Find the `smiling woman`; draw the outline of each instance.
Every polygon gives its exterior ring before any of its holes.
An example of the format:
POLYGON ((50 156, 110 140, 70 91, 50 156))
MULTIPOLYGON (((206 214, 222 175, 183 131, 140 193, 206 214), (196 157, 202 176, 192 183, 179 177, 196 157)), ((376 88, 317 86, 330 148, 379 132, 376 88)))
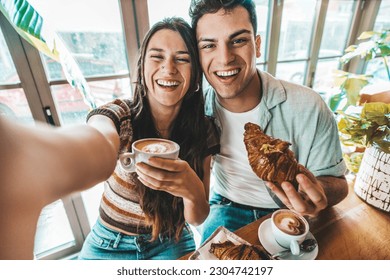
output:
POLYGON ((129 152, 134 141, 146 138, 164 138, 172 140, 180 145, 179 159, 152 158, 146 163, 136 163, 136 172, 128 171, 119 165, 107 182, 100 206, 100 215, 96 224, 84 243, 78 259, 175 259, 195 249, 195 245, 192 232, 188 224, 197 225, 201 224, 209 213, 208 197, 211 155, 219 151, 219 140, 212 121, 204 116, 203 97, 201 86, 201 73, 194 34, 188 23, 180 18, 167 18, 155 24, 146 35, 141 47, 137 66, 137 81, 134 99, 117 99, 89 113, 88 122, 99 126, 100 122, 110 120, 112 128, 116 130, 121 140, 120 154, 129 152))
MULTIPOLYGON (((149 89, 149 101, 152 109, 152 114, 157 115, 158 113, 153 111, 163 105, 171 108, 172 112, 179 111, 184 96, 188 90, 190 85, 191 69, 191 58, 187 48, 179 33, 171 30, 161 30, 154 35, 150 40, 146 53, 144 65, 144 71, 146 87, 149 89)), ((159 131, 166 129, 164 137, 168 137, 171 128, 167 126, 168 120, 161 120, 156 125, 159 131)), ((158 110, 165 110, 163 107, 158 110)))

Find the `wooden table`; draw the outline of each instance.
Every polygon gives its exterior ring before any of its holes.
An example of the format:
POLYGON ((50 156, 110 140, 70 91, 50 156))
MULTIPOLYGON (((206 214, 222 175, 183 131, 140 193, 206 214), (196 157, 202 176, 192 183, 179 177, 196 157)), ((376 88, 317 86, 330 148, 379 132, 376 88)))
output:
MULTIPOLYGON (((390 214, 375 208, 366 203, 355 194, 353 188, 352 180, 349 184, 349 194, 342 202, 330 208, 324 210, 315 218, 309 219, 310 230, 317 240, 319 245, 319 252, 316 259, 325 260, 390 260, 390 214)), ((234 233, 253 244, 260 244, 257 233, 259 225, 270 216, 266 216, 250 224, 239 229, 234 233)), ((185 256, 181 259, 188 259, 189 254, 185 256)))

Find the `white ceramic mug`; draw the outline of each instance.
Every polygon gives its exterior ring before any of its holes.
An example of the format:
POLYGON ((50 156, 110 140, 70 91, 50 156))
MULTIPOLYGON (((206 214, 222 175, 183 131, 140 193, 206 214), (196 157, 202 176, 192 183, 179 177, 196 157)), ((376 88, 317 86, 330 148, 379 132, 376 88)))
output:
POLYGON ((147 163, 150 157, 157 157, 173 159, 177 159, 179 155, 180 146, 176 143, 170 140, 159 138, 146 138, 135 141, 132 145, 132 152, 123 153, 119 155, 119 161, 122 168, 126 171, 131 172, 135 172, 135 164, 141 162, 147 163))
POLYGON ((299 255, 300 251, 300 245, 305 239, 309 231, 309 225, 307 221, 303 216, 296 212, 288 209, 281 209, 274 212, 271 217, 272 231, 275 239, 278 244, 283 247, 291 250, 292 254, 299 255))

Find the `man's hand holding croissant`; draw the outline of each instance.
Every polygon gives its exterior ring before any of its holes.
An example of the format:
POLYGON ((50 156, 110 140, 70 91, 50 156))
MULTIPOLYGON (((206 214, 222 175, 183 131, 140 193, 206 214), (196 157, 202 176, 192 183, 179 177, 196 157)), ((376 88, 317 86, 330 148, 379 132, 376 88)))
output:
POLYGON ((298 212, 303 215, 316 216, 318 212, 327 207, 327 199, 323 188, 320 181, 307 169, 296 161, 294 154, 289 148, 291 144, 285 141, 271 137, 263 133, 258 125, 248 122, 245 126, 244 141, 248 154, 248 159, 251 167, 257 176, 266 182, 267 187, 269 187, 282 202, 285 206, 298 212))

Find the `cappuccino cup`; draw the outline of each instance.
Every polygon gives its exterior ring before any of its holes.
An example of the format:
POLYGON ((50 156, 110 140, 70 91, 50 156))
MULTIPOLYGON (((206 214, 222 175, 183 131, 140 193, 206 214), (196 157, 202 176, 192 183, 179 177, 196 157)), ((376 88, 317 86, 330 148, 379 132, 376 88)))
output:
POLYGON ((124 170, 130 172, 134 172, 136 163, 143 162, 147 163, 150 157, 157 157, 173 159, 177 159, 179 155, 180 146, 176 143, 170 140, 159 138, 145 138, 133 142, 132 147, 132 152, 123 153, 119 155, 119 159, 120 165, 124 170))
POLYGON ((296 212, 291 210, 285 209, 281 209, 276 211, 272 214, 271 220, 272 230, 275 240, 279 245, 287 249, 290 249, 293 255, 299 255, 300 251, 300 245, 305 239, 309 231, 309 225, 307 221, 303 216, 296 212))

